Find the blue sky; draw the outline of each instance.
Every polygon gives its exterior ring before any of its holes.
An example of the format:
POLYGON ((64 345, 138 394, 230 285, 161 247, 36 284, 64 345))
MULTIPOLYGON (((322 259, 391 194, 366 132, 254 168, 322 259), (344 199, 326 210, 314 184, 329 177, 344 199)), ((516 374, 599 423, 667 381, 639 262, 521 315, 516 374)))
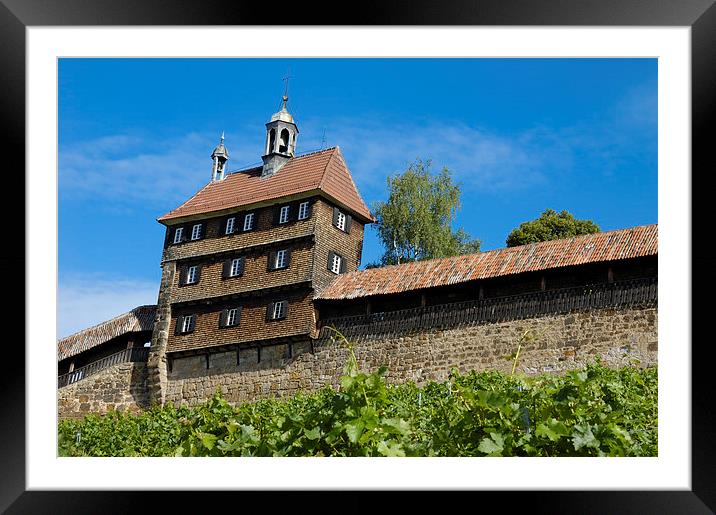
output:
MULTIPOLYGON (((225 130, 230 171, 260 163, 266 121, 279 107, 284 77, 290 67, 289 107, 299 127, 298 154, 321 148, 324 132, 328 146, 339 145, 367 205, 387 197, 386 176, 403 171, 416 158, 431 159, 435 172, 446 165, 462 188, 462 206, 455 224, 482 241, 483 251, 505 246, 506 235, 522 222, 536 218, 546 208, 565 209, 608 230, 657 222, 657 59, 59 59, 58 338, 157 299, 164 228, 155 219, 180 204, 211 179, 211 151, 225 130)), ((362 263, 374 262, 383 254, 374 230, 367 230, 362 263)))

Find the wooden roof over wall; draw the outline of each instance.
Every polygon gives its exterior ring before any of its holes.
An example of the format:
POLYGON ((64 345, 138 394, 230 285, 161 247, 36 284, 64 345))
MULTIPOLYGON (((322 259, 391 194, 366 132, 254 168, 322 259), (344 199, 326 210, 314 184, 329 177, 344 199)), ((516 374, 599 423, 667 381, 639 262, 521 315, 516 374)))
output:
POLYGON ((144 305, 104 322, 78 332, 59 340, 57 344, 58 354, 57 361, 63 360, 95 347, 112 339, 127 333, 153 330, 156 311, 156 305, 144 305))
POLYGON ((658 255, 658 224, 653 224, 618 230, 489 251, 468 255, 421 261, 364 270, 341 275, 315 298, 322 300, 338 300, 390 294, 426 288, 450 285, 470 281, 591 263, 604 262, 658 255))

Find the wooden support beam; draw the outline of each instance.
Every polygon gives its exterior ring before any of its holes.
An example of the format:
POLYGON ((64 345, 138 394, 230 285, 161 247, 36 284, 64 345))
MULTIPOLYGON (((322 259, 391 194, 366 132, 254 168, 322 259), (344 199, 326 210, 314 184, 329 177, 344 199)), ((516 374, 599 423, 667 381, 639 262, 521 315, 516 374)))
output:
POLYGON ((613 268, 610 266, 609 266, 607 271, 607 275, 608 283, 613 283, 614 281, 613 268))
POLYGON ((481 300, 485 299, 484 298, 484 288, 482 284, 480 284, 479 287, 478 299, 481 300))
POLYGON ((292 347, 292 343, 288 343, 288 357, 291 358, 292 358, 293 354, 292 347))
POLYGON ((314 354, 314 342, 312 338, 310 340, 310 350, 311 354, 314 354))
POLYGON ((546 289, 546 278, 543 274, 541 277, 541 286, 540 284, 541 291, 545 291, 546 289))
POLYGON ((206 370, 207 369, 209 369, 210 365, 210 354, 207 352, 205 355, 206 370))
POLYGON ((259 344, 257 347, 257 363, 260 363, 261 361, 261 347, 259 344))
POLYGON ((372 308, 370 300, 366 301, 366 315, 370 315, 372 311, 371 308, 372 308))
POLYGON ((73 359, 70 363, 68 373, 71 372, 73 372, 75 367, 75 363, 73 359))
POLYGON ((421 307, 423 307, 423 309, 426 305, 426 295, 427 294, 423 293, 421 295, 421 307))
POLYGON ((240 349, 237 345, 236 352, 236 364, 237 366, 240 365, 240 349))
POLYGON ((167 360, 167 364, 168 372, 172 372, 173 368, 173 361, 174 361, 172 357, 168 357, 167 360))

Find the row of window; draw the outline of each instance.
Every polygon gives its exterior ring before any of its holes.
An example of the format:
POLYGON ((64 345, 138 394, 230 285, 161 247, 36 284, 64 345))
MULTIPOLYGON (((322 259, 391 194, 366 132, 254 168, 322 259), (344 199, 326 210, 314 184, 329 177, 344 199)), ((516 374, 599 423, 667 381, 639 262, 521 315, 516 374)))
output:
MULTIPOLYGON (((248 232, 254 230, 256 225, 256 212, 243 213, 245 214, 231 216, 223 220, 220 230, 220 235, 229 235, 241 232, 248 232)), ((311 201, 305 201, 296 205, 287 205, 281 206, 275 212, 274 223, 279 225, 288 223, 293 220, 293 210, 296 210, 296 220, 304 220, 311 217, 311 201)), ((187 231, 189 231, 189 241, 199 240, 204 237, 205 221, 188 226, 182 226, 175 228, 172 244, 179 244, 187 241, 187 231)), ((334 207, 332 224, 342 231, 349 233, 352 221, 351 216, 334 207)))
MULTIPOLYGON (((242 306, 237 306, 222 310, 219 314, 219 327, 223 328, 236 327, 240 325, 242 306)), ((288 305, 287 299, 270 303, 267 307, 266 316, 266 321, 277 320, 287 319, 288 305)), ((176 324, 175 334, 187 334, 194 331, 196 320, 196 314, 178 316, 176 324)))
MULTIPOLYGON (((269 252, 267 267, 268 271, 271 271, 288 268, 290 264, 291 251, 287 249, 269 252)), ((245 257, 236 257, 225 260, 222 269, 222 278, 232 278, 242 276, 245 268, 245 257)), ((179 282, 180 286, 196 284, 200 281, 201 265, 192 265, 182 269, 179 282)), ((340 274, 346 272, 346 262, 342 255, 335 252, 331 251, 328 257, 327 269, 336 274, 340 274)))

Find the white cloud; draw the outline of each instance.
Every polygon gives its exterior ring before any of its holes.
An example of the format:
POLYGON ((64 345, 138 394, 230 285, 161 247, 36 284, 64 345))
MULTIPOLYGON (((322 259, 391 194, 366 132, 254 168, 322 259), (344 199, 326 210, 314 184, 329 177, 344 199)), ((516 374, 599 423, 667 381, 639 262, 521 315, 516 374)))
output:
MULTIPOLYGON (((385 176, 403 171, 415 158, 432 159, 434 170, 448 166, 456 180, 463 184, 463 189, 492 191, 528 188, 546 180, 546 174, 571 166, 573 158, 571 149, 554 133, 542 127, 513 136, 502 135, 463 123, 431 122, 400 124, 385 120, 352 118, 335 122, 333 131, 328 134, 330 145, 337 143, 341 146, 360 189, 375 194, 385 191, 385 176)), ((306 132, 311 132, 312 122, 308 120, 306 132)))
MULTIPOLYGON (((73 196, 110 199, 127 204, 145 201, 159 201, 170 204, 174 207, 185 200, 208 182, 211 176, 211 152, 218 140, 195 133, 191 133, 179 138, 162 140, 147 139, 131 135, 113 135, 61 146, 59 152, 59 189, 62 194, 73 196)), ((247 155, 244 149, 235 146, 229 150, 237 156, 247 155)))
POLYGON ((57 335, 59 339, 127 312, 140 305, 156 304, 158 296, 159 282, 131 279, 112 279, 89 275, 78 275, 60 281, 58 292, 57 319, 57 335))

